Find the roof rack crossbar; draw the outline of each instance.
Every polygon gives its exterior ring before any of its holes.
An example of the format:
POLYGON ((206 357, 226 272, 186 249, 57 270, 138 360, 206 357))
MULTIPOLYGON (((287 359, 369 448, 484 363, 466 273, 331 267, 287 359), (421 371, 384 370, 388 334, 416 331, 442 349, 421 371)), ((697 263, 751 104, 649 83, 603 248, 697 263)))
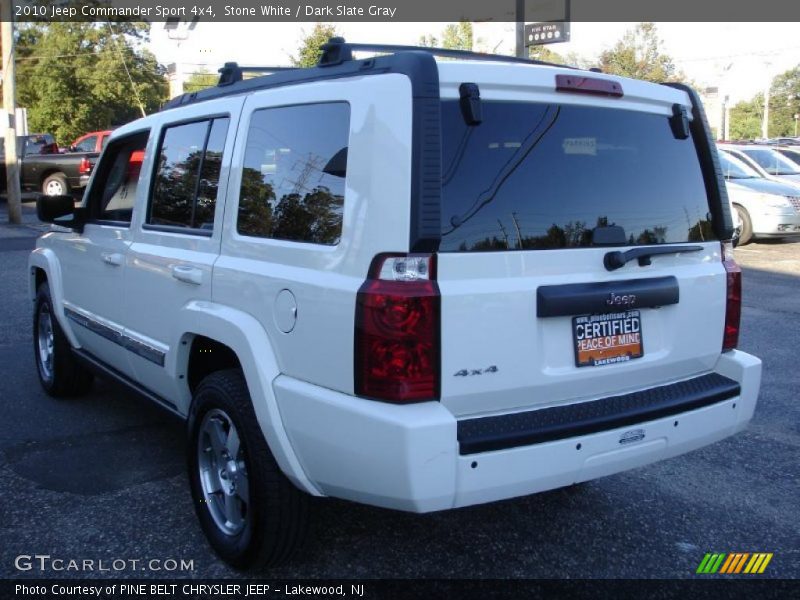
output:
POLYGON ((393 45, 362 43, 349 43, 339 37, 334 37, 321 47, 322 51, 319 61, 318 66, 323 67, 336 65, 346 61, 353 60, 353 52, 364 52, 393 53, 415 51, 420 52, 426 52, 436 56, 447 58, 458 58, 468 60, 477 60, 551 66, 574 69, 572 66, 526 58, 469 51, 434 47, 402 45, 393 45))
POLYGON ((226 62, 223 67, 218 70, 220 77, 217 86, 223 87, 237 82, 243 80, 243 73, 253 73, 276 72, 296 70, 296 67, 278 66, 241 66, 234 62, 226 62))

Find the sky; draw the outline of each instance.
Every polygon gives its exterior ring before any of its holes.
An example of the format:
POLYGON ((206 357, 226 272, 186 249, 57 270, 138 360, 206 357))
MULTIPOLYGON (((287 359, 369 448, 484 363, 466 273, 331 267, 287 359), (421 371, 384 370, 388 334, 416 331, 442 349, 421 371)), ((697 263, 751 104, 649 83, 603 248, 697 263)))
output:
MULTIPOLYGON (((721 95, 729 95, 732 102, 748 99, 763 89, 770 78, 800 64, 800 23, 656 23, 664 49, 690 78, 704 86, 719 87, 721 95)), ((235 61, 242 65, 273 66, 288 65, 304 33, 313 29, 313 23, 201 23, 184 39, 171 39, 161 23, 152 24, 150 48, 162 64, 179 63, 184 73, 204 69, 214 72, 224 62, 235 61)), ((348 41, 415 45, 422 34, 433 34, 440 38, 446 23, 338 23, 337 27, 348 41)), ((591 59, 612 46, 636 23, 579 23, 572 23, 571 41, 550 46, 561 54, 575 53, 591 59)), ((498 52, 511 52, 514 36, 514 23, 484 23, 476 26, 476 35, 488 49, 498 45, 498 52)))

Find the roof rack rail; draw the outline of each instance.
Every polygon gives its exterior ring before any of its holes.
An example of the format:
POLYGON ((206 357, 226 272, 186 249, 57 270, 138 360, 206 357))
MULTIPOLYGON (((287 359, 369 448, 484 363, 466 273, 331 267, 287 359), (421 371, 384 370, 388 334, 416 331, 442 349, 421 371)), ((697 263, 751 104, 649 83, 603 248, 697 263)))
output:
POLYGON ((424 52, 437 56, 448 58, 458 58, 466 60, 475 60, 551 66, 565 68, 578 69, 572 66, 526 58, 469 51, 434 47, 361 43, 347 43, 343 37, 331 37, 329 41, 321 46, 322 52, 318 64, 319 68, 337 65, 354 59, 353 52, 363 51, 390 54, 413 51, 424 52))
POLYGON ((232 95, 307 82, 338 79, 348 77, 392 72, 406 74, 411 80, 414 94, 422 96, 428 93, 426 86, 438 80, 434 56, 464 59, 551 66, 577 70, 582 70, 576 67, 522 58, 439 48, 395 45, 363 44, 350 44, 339 38, 334 37, 321 46, 322 54, 317 65, 309 68, 295 67, 241 66, 234 62, 226 63, 220 70, 220 78, 217 85, 197 91, 184 93, 166 102, 162 107, 162 111, 232 95), (377 56, 353 59, 353 51, 376 52, 377 56), (246 72, 270 73, 268 75, 244 79, 246 72))
POLYGON ((220 77, 217 86, 224 87, 243 80, 243 74, 247 72, 252 72, 257 73, 287 71, 296 69, 296 67, 276 66, 240 66, 235 62, 226 62, 223 67, 218 70, 220 77))

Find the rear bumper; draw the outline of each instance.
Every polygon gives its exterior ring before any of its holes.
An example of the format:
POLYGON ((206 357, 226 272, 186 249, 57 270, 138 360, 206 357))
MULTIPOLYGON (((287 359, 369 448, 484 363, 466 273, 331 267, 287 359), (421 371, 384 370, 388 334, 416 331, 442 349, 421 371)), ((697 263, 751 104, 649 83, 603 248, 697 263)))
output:
POLYGON ((438 402, 399 406, 359 399, 283 376, 276 379, 274 385, 284 427, 307 477, 326 495, 384 507, 417 512, 427 512, 477 504, 539 492, 623 471, 693 450, 722 439, 744 428, 753 416, 760 384, 761 360, 735 350, 720 356, 715 372, 739 384, 739 394, 682 412, 590 433, 580 433, 561 439, 494 450, 460 454, 457 419, 438 402))
POLYGON ((784 212, 751 214, 751 217, 754 235, 758 237, 783 237, 800 235, 800 213, 791 209, 784 212))

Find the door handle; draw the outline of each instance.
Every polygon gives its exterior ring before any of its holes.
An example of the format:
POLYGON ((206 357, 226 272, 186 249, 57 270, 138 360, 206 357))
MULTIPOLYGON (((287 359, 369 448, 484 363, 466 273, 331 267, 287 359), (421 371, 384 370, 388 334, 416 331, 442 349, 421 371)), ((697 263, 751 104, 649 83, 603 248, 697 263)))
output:
POLYGON ((101 256, 104 263, 113 266, 122 266, 124 258, 121 253, 103 252, 101 256))
POLYGON ((202 270, 195 267, 184 265, 176 265, 171 268, 173 278, 180 281, 196 285, 202 284, 203 274, 202 270))

